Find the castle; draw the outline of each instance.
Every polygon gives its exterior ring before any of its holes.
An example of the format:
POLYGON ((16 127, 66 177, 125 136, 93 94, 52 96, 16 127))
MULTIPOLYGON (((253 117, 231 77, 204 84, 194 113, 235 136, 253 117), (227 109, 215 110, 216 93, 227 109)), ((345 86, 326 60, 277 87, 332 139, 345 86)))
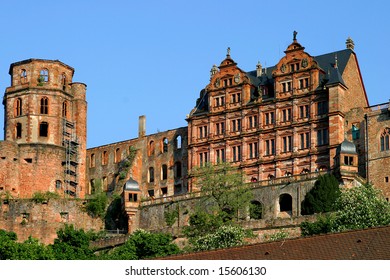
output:
MULTIPOLYGON (((388 102, 369 107, 368 100, 353 43, 348 37, 345 49, 317 56, 309 55, 298 41, 294 31, 293 40, 276 66, 264 68, 259 62, 253 71, 243 71, 232 58, 229 50, 219 66, 214 65, 210 72, 210 81, 201 91, 193 109, 187 117, 188 126, 150 135, 146 135, 146 116, 140 116, 138 138, 86 149, 86 84, 72 82, 74 69, 59 61, 34 59, 13 63, 10 68, 11 86, 6 89, 3 101, 5 108, 5 140, 0 143, 0 193, 6 193, 15 198, 29 198, 36 192, 56 192, 67 198, 83 198, 99 189, 108 192, 121 191, 123 200, 123 209, 128 218, 127 230, 132 231, 138 227, 158 230, 164 223, 163 212, 174 203, 188 209, 194 206, 192 200, 199 191, 190 174, 190 170, 206 163, 229 162, 243 171, 246 182, 253 185, 254 203, 262 207, 262 215, 257 220, 280 218, 299 218, 301 203, 318 175, 330 171, 338 176, 341 186, 353 186, 369 181, 382 190, 386 198, 390 198, 390 108, 388 102)), ((185 224, 187 213, 183 211, 177 226, 185 224)), ((265 222, 258 221, 258 227, 265 226, 265 222)))

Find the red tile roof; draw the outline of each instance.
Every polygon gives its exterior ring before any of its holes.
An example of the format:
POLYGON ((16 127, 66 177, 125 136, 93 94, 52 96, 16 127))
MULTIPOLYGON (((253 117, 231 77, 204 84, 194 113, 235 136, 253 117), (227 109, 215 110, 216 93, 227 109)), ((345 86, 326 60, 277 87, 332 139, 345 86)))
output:
POLYGON ((320 235, 309 237, 302 237, 280 241, 254 244, 237 247, 208 251, 169 256, 162 259, 181 260, 278 260, 368 260, 372 259, 379 260, 390 259, 390 226, 360 230, 329 234, 320 235))

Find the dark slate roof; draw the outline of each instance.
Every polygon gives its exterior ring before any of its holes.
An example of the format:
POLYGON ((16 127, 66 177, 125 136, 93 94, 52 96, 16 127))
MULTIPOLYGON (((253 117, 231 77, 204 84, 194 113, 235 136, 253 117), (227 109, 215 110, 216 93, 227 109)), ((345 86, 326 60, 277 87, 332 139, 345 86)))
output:
POLYGON ((124 185, 123 189, 127 191, 140 191, 139 184, 134 179, 130 178, 124 185))
POLYGON ((338 233, 320 235, 309 237, 303 237, 292 239, 288 239, 281 241, 254 244, 224 249, 169 256, 162 259, 181 260, 386 260, 390 259, 390 226, 386 226, 361 230, 338 233))
POLYGON ((351 142, 346 139, 337 147, 336 152, 336 154, 344 153, 345 154, 357 154, 356 148, 355 144, 351 142))
POLYGON ((332 69, 334 69, 335 60, 337 54, 337 66, 341 75, 342 75, 344 71, 350 57, 350 56, 353 52, 352 50, 348 49, 337 51, 326 54, 317 56, 314 57, 315 61, 317 61, 318 65, 327 73, 332 69))

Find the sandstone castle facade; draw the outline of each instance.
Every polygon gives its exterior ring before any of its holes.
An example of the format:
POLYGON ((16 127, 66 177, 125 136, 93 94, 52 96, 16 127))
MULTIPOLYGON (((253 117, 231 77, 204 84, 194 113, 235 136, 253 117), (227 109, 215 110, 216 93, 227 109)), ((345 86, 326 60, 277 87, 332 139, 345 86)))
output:
POLYGON ((180 208, 177 228, 186 223, 189 209, 195 206, 194 198, 199 194, 190 172, 192 168, 208 163, 229 162, 244 172, 246 182, 253 185, 254 198, 252 202, 262 207, 262 217, 246 217, 247 223, 255 223, 258 228, 267 227, 267 222, 276 218, 300 218, 300 204, 318 176, 324 172, 332 172, 338 176, 341 186, 352 186, 369 181, 382 190, 386 198, 390 198, 390 112, 389 103, 369 105, 353 42, 349 37, 345 49, 317 56, 310 55, 298 41, 294 32, 293 40, 278 63, 274 67, 263 68, 259 62, 254 71, 243 71, 228 52, 219 66, 214 65, 210 72, 210 81, 201 91, 193 109, 187 117, 188 126, 150 135, 146 134, 146 116, 139 117, 138 138, 86 149, 86 85, 72 82, 73 69, 59 61, 32 59, 14 63, 10 66, 11 86, 6 89, 3 101, 5 108, 4 141, 0 142, 0 193, 7 193, 16 198, 28 198, 38 191, 56 192, 67 198, 84 198, 100 189, 107 192, 118 192, 122 194, 123 209, 128 218, 127 230, 131 231, 138 227, 158 230, 164 227, 164 211, 174 206, 180 208))

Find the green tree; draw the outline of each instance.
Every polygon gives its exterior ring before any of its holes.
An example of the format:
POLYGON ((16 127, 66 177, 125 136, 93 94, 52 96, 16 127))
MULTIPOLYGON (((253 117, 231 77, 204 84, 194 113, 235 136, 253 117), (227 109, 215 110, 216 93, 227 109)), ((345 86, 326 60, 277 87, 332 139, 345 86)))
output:
POLYGON ((129 238, 124 245, 117 248, 112 251, 106 258, 113 259, 121 260, 142 259, 160 257, 174 254, 178 254, 180 250, 178 246, 172 242, 173 240, 171 234, 159 233, 153 233, 143 230, 136 230, 129 238))
POLYGON ((64 229, 60 229, 57 233, 57 237, 54 241, 54 243, 50 246, 53 252, 55 259, 60 260, 82 260, 95 259, 94 251, 90 247, 90 241, 94 239, 95 235, 92 233, 87 233, 82 229, 76 230, 73 225, 65 225, 64 229))
POLYGON ((360 229, 379 226, 390 225, 390 205, 383 196, 381 192, 373 187, 370 183, 364 185, 355 187, 348 189, 344 189, 341 193, 340 197, 336 200, 335 210, 334 212, 318 216, 316 221, 312 223, 308 222, 305 222, 301 224, 302 235, 309 235, 330 232, 338 232, 348 230, 360 229))
POLYGON ((243 182, 243 176, 241 171, 227 163, 222 163, 217 165, 207 164, 203 167, 195 168, 193 172, 197 186, 199 186, 205 197, 213 201, 217 207, 217 212, 225 212, 229 217, 233 218, 234 216, 238 219, 239 210, 246 210, 252 197, 252 193, 248 185, 243 182))
POLYGON ((328 174, 320 175, 315 184, 313 188, 307 193, 303 202, 302 201, 301 214, 304 215, 311 215, 315 213, 323 213, 333 211, 335 210, 335 202, 339 197, 341 193, 338 180, 334 175, 328 174))
POLYGON ((13 259, 18 249, 17 242, 16 244, 17 238, 17 237, 16 233, 12 232, 8 232, 4 230, 0 229, 0 260, 13 259))

